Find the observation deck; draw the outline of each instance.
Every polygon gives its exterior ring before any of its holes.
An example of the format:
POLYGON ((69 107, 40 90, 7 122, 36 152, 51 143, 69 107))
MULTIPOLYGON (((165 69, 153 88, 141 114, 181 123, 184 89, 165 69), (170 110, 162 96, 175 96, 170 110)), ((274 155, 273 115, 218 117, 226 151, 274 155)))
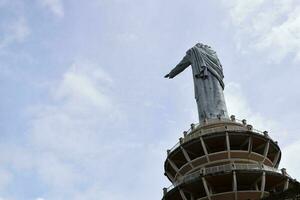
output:
POLYGON ((164 166, 165 170, 165 174, 172 183, 172 186, 163 189, 164 193, 163 200, 219 200, 223 199, 244 200, 257 200, 269 196, 270 192, 284 191, 291 187, 294 180, 287 174, 285 169, 278 170, 281 157, 281 151, 277 143, 270 138, 267 131, 262 132, 255 129, 244 120, 236 120, 234 116, 229 119, 215 119, 207 121, 203 124, 192 124, 188 131, 183 132, 183 137, 179 138, 179 142, 167 152, 167 157, 164 166))

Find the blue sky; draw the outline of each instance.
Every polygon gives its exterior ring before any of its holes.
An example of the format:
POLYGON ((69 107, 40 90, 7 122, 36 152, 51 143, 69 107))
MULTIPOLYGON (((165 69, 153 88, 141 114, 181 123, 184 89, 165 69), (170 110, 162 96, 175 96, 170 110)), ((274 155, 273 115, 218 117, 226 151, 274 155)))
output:
POLYGON ((162 78, 183 58, 187 49, 197 42, 207 43, 216 50, 223 65, 225 76, 225 95, 229 112, 241 119, 245 118, 257 129, 269 131, 271 137, 278 141, 283 151, 282 167, 286 167, 293 177, 300 179, 298 155, 300 148, 299 132, 300 106, 299 73, 300 53, 300 3, 296 0, 214 0, 210 1, 156 0, 96 0, 82 1, 60 0, 0 0, 0 157, 0 200, 58 200, 63 199, 86 200, 107 199, 111 200, 136 199, 159 199, 162 195, 162 188, 170 184, 163 175, 163 164, 167 149, 172 147, 190 123, 198 121, 190 68, 171 81, 162 78))

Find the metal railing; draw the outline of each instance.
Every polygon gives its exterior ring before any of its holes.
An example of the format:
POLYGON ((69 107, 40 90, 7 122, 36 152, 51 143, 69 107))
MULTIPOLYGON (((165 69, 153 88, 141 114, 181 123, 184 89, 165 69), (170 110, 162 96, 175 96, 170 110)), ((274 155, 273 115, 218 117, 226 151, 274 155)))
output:
POLYGON ((188 182, 197 178, 200 177, 207 175, 219 173, 230 172, 236 170, 241 170, 260 171, 265 171, 279 173, 285 175, 281 171, 275 168, 271 167, 261 164, 240 164, 237 163, 233 164, 228 164, 216 166, 205 168, 203 168, 197 171, 187 175, 180 178, 172 185, 167 188, 163 188, 165 192, 168 192, 180 184, 184 182, 188 182))
POLYGON ((266 131, 262 131, 255 129, 253 129, 252 125, 247 124, 246 120, 242 119, 244 120, 234 119, 236 118, 226 119, 223 118, 219 119, 215 119, 209 120, 204 124, 196 123, 198 124, 191 124, 191 128, 186 131, 184 131, 184 138, 179 139, 182 141, 177 142, 172 148, 168 150, 168 154, 172 152, 180 146, 182 142, 183 143, 186 142, 198 137, 203 134, 212 132, 212 130, 216 130, 216 128, 207 129, 207 130, 199 132, 196 132, 192 134, 191 133, 204 127, 210 124, 212 124, 219 121, 220 122, 234 122, 240 124, 238 125, 242 125, 241 128, 234 127, 236 128, 232 129, 230 129, 227 131, 239 130, 239 131, 247 129, 248 130, 258 134, 263 135, 268 137, 268 132, 266 131))

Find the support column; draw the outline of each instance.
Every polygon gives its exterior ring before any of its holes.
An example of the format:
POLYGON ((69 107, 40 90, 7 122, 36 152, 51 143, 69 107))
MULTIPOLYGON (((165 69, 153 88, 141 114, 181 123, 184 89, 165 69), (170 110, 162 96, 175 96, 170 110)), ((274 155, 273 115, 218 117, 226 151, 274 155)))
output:
POLYGON ((265 147, 264 152, 264 158, 262 162, 263 164, 264 162, 267 157, 269 149, 270 144, 270 140, 269 139, 265 147))
POLYGON ((165 173, 170 179, 173 184, 175 181, 174 177, 168 172, 166 171, 165 173))
POLYGON ((276 165, 276 163, 277 163, 281 153, 282 152, 278 151, 275 156, 275 157, 273 161, 273 167, 277 166, 276 165))
POLYGON ((191 162, 191 160, 186 150, 181 146, 180 147, 182 152, 186 160, 193 169, 194 167, 191 162))
POLYGON ((203 176, 202 178, 202 182, 206 193, 206 197, 207 196, 209 200, 211 200, 211 194, 209 189, 205 178, 203 176))
POLYGON ((256 181, 255 185, 254 183, 256 191, 260 191, 259 190, 257 183, 256 181))
POLYGON ((195 200, 194 196, 191 194, 191 200, 195 200))
POLYGON ((252 147, 253 139, 251 134, 249 137, 248 150, 248 152, 251 153, 252 151, 252 147))
POLYGON ((180 194, 183 200, 188 200, 184 193, 182 189, 179 189, 180 194))
POLYGON ((228 157, 230 160, 231 156, 230 143, 229 136, 228 132, 226 132, 226 145, 228 153, 228 157))
POLYGON ((237 182, 236 173, 237 172, 233 171, 233 188, 232 188, 235 194, 235 200, 237 200, 237 182))
POLYGON ((284 190, 282 191, 286 191, 288 189, 289 185, 289 180, 288 177, 285 181, 284 186, 284 190))
POLYGON ((265 179, 266 174, 264 171, 262 175, 261 186, 261 194, 260 198, 263 198, 264 194, 265 186, 266 177, 265 179))
POLYGON ((180 174, 179 171, 179 170, 175 163, 169 159, 168 160, 168 161, 173 169, 174 169, 176 173, 180 174))
POLYGON ((200 139, 203 150, 207 159, 207 161, 210 161, 209 158, 207 149, 203 139, 201 135, 200 138, 200 139))

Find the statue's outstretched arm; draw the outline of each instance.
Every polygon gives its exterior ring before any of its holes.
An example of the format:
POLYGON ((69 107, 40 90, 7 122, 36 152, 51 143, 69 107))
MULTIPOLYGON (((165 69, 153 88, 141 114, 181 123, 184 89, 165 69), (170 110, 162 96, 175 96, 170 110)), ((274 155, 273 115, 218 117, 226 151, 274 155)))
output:
POLYGON ((183 71, 190 65, 191 65, 190 56, 189 52, 187 52, 187 53, 184 57, 180 62, 181 63, 177 64, 175 68, 171 70, 171 72, 164 77, 166 78, 172 78, 174 77, 183 71))

